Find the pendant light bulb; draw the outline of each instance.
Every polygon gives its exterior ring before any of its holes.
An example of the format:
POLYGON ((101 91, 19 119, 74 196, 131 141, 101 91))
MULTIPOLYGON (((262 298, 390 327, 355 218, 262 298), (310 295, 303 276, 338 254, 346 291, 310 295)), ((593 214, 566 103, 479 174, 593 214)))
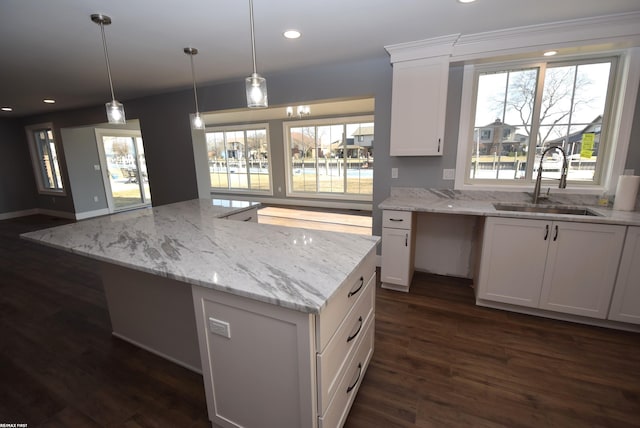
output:
POLYGON ((204 129, 204 122, 200 114, 201 113, 196 113, 193 118, 192 123, 192 127, 195 129, 204 129))
POLYGON ((250 18, 251 36, 252 48, 253 70, 253 74, 245 79, 247 103, 248 108, 264 108, 268 107, 266 80, 257 73, 256 62, 255 38, 253 9, 253 0, 249 0, 250 6, 250 18))
POLYGON ((108 122, 111 124, 126 124, 126 119, 124 110, 124 106, 115 99, 111 74, 104 27, 106 25, 110 25, 112 21, 110 17, 102 14, 92 14, 90 17, 92 21, 100 26, 104 52, 107 71, 111 93, 112 101, 105 104, 108 122))

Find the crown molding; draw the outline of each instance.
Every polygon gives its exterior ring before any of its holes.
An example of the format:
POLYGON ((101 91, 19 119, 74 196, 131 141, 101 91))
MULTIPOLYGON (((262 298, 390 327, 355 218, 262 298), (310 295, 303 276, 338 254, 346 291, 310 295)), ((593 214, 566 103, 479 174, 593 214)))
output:
POLYGON ((422 40, 385 46, 385 50, 389 53, 391 63, 441 56, 449 56, 451 61, 467 61, 490 57, 523 53, 554 48, 579 48, 587 46, 596 46, 600 49, 608 50, 640 46, 640 12, 625 13, 554 22, 465 35, 454 34, 422 40))
POLYGON ((605 45, 611 48, 620 47, 630 47, 640 45, 640 12, 627 13, 564 21, 465 35, 461 35, 455 43, 451 54, 452 60, 459 61, 476 59, 498 54, 508 54, 538 49, 562 47, 577 47, 591 45, 605 45))
POLYGON ((391 63, 420 59, 439 56, 450 56, 454 45, 460 34, 454 34, 428 39, 397 44, 385 46, 385 50, 390 54, 390 59, 391 63))

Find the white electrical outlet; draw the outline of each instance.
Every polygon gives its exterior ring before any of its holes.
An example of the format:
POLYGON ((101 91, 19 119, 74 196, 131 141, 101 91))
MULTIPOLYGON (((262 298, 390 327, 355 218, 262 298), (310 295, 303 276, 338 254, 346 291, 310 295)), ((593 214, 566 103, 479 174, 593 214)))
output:
POLYGON ((94 164, 94 170, 96 171, 100 171, 100 165, 98 164, 94 164))
POLYGON ((455 178, 455 169, 443 169, 443 180, 454 180, 455 178))
POLYGON ((230 339, 230 326, 228 322, 222 321, 211 317, 207 320, 209 321, 209 328, 211 333, 219 335, 230 339))
POLYGON ((397 179, 398 177, 398 168, 392 168, 391 171, 391 178, 393 179, 397 179))
POLYGON ((94 202, 98 202, 99 200, 98 196, 94 196, 94 198, 93 196, 94 202))

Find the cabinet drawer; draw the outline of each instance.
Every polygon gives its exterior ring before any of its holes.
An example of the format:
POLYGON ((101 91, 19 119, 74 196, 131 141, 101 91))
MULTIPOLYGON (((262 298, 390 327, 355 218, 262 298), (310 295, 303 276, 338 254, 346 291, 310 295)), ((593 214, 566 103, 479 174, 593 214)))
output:
POLYGON ((403 229, 410 229, 413 227, 414 213, 410 211, 401 211, 383 210, 383 227, 403 229))
POLYGON ((364 334, 373 317, 373 313, 375 294, 375 275, 370 280, 364 292, 338 329, 323 352, 317 355, 318 405, 319 413, 323 414, 335 392, 341 378, 347 368, 347 364, 352 357, 355 350, 363 340, 364 334))
POLYGON ((370 323, 367 328, 363 333, 363 339, 356 350, 345 371, 339 382, 336 392, 325 413, 319 416, 318 428, 334 428, 343 426, 351 406, 354 400, 373 353, 374 345, 374 323, 375 315, 370 316, 370 323))
POLYGON ((360 264, 348 277, 342 285, 329 300, 326 307, 317 315, 316 330, 316 349, 318 353, 322 352, 337 329, 360 296, 375 273, 375 248, 373 248, 369 254, 364 258, 360 264))
POLYGON ((257 208, 253 208, 246 210, 236 213, 235 213, 223 218, 230 220, 250 222, 258 222, 257 208))

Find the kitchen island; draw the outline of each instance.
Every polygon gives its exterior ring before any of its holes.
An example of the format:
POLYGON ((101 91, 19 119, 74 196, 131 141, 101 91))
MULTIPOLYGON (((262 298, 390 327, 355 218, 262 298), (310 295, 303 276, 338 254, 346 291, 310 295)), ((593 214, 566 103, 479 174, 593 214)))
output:
POLYGON ((115 335, 203 374, 210 420, 222 426, 268 426, 293 427, 340 426, 345 419, 373 351, 376 237, 306 230, 226 220, 232 211, 249 209, 219 206, 206 198, 102 217, 21 235, 26 239, 102 261, 102 276, 115 335))

